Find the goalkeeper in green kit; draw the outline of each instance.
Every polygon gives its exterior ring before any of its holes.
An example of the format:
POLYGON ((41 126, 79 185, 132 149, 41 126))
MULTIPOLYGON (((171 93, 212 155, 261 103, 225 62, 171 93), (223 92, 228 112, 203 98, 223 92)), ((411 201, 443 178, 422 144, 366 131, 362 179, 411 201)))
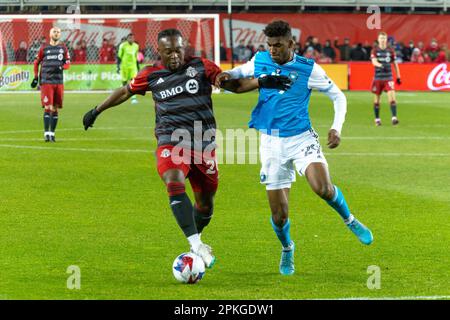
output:
MULTIPOLYGON (((139 67, 138 62, 138 58, 139 46, 134 40, 134 34, 130 33, 127 37, 127 41, 122 42, 119 47, 117 58, 118 58, 118 72, 120 72, 121 77, 123 85, 125 85, 130 81, 137 75, 139 67)), ((131 103, 134 104, 138 102, 134 94, 131 99, 131 103)))

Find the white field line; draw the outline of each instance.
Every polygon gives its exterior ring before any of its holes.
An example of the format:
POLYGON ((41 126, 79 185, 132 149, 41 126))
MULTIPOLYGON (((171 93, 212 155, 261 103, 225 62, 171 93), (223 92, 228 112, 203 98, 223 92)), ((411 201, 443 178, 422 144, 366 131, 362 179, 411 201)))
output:
POLYGON ((450 299, 450 295, 435 295, 433 296, 409 296, 389 297, 351 297, 345 298, 327 299, 323 299, 326 300, 437 300, 450 299))
MULTIPOLYGON (((100 127, 98 128, 92 129, 96 131, 101 130, 113 130, 122 131, 136 129, 149 129, 153 130, 153 127, 100 127)), ((44 134, 42 129, 35 129, 33 130, 14 130, 0 131, 0 134, 10 134, 29 133, 34 133, 36 132, 44 134)), ((62 128, 57 130, 58 132, 63 131, 84 131, 84 128, 80 127, 74 128, 62 128)))
POLYGON ((43 150, 64 151, 68 151, 91 152, 95 152, 118 153, 149 153, 153 150, 137 149, 114 149, 100 148, 102 149, 96 148, 74 148, 42 146, 30 146, 16 145, 4 144, 0 144, 0 148, 7 148, 22 149, 43 150))
MULTIPOLYGON (((4 144, 0 144, 0 148, 26 149, 39 150, 69 151, 92 152, 103 152, 126 153, 151 153, 156 151, 154 150, 148 149, 133 149, 89 148, 56 147, 46 146, 30 146, 22 145, 4 144)), ((396 157, 401 157, 399 156, 408 157, 450 157, 450 153, 364 153, 352 152, 350 153, 325 153, 326 156, 349 156, 353 157, 376 156, 385 157, 383 156, 396 157)), ((253 155, 259 153, 249 152, 235 152, 235 155, 253 155)), ((218 153, 223 153, 223 150, 218 149, 218 153)))
MULTIPOLYGON (((450 136, 433 136, 399 137, 389 137, 369 136, 364 137, 346 137, 342 140, 402 140, 412 140, 410 141, 419 140, 450 140, 450 136)), ((123 137, 119 138, 88 138, 90 137, 82 138, 61 138, 60 141, 139 141, 141 140, 146 141, 150 141, 156 139, 150 135, 147 137, 133 137, 127 138, 123 137)), ((40 141, 43 139, 37 138, 0 138, 0 141, 40 141)), ((249 136, 246 140, 254 141, 259 140, 249 136)), ((323 139, 321 140, 326 140, 325 136, 323 139)))

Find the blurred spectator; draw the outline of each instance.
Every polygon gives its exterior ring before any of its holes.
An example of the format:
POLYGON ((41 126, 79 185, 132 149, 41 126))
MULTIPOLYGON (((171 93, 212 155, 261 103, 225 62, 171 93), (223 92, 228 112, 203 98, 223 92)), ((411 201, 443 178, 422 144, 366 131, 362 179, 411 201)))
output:
POLYGON ((323 48, 323 54, 327 57, 328 57, 334 62, 336 57, 336 53, 334 49, 331 45, 331 40, 326 40, 325 44, 323 48))
POLYGON ((370 60, 370 55, 372 50, 372 46, 370 45, 369 41, 365 40, 363 47, 363 49, 364 49, 366 53, 365 60, 370 61, 371 59, 370 60))
POLYGON ((420 49, 418 48, 414 48, 412 52, 412 53, 410 61, 416 63, 424 63, 425 60, 422 54, 420 49))
POLYGON ((365 61, 366 57, 366 51, 363 49, 362 44, 363 43, 358 43, 350 52, 350 60, 355 61, 365 61))
POLYGON ((227 51, 222 41, 220 43, 220 59, 221 61, 225 61, 229 60, 227 58, 227 51))
POLYGON ((87 61, 90 62, 98 62, 99 60, 99 48, 95 45, 95 41, 93 40, 91 40, 88 47, 87 48, 87 61))
POLYGON ((319 57, 317 61, 320 64, 324 64, 331 63, 333 62, 331 58, 325 55, 323 51, 322 53, 319 54, 319 57))
POLYGON ((250 50, 250 58, 254 55, 255 51, 255 48, 251 41, 248 41, 246 48, 249 50, 250 50))
POLYGON ((403 55, 403 60, 406 62, 411 60, 412 50, 413 52, 414 46, 414 41, 412 40, 410 40, 408 44, 408 46, 404 46, 402 51, 403 55))
POLYGON ((443 51, 445 53, 446 61, 450 61, 450 49, 449 51, 448 47, 446 43, 444 43, 439 47, 441 47, 441 51, 443 51))
POLYGON ((262 44, 260 44, 257 49, 257 52, 262 52, 266 51, 265 46, 262 44))
POLYGON ((27 48, 27 44, 25 41, 21 41, 19 45, 19 47, 15 52, 15 61, 18 62, 27 62, 27 56, 28 52, 27 48))
POLYGON ((344 38, 344 42, 343 44, 339 44, 338 42, 338 38, 335 38, 334 45, 335 48, 339 49, 340 53, 340 59, 343 61, 349 61, 350 59, 350 55, 351 49, 350 42, 349 38, 344 38))
POLYGON ((437 57, 439 53, 440 49, 436 40, 437 39, 432 39, 429 45, 425 50, 426 54, 430 57, 431 61, 434 61, 437 57))
POLYGON ((234 48, 234 52, 235 58, 236 60, 241 62, 245 61, 246 53, 246 47, 244 44, 244 40, 240 40, 239 43, 239 45, 234 48))
POLYGON ((403 52, 404 44, 400 42, 401 43, 395 42, 393 43, 393 47, 396 57, 396 61, 397 63, 401 63, 404 61, 403 56, 403 52))
POLYGON ((312 60, 317 61, 319 57, 319 53, 311 46, 310 46, 308 47, 307 47, 303 55, 305 57, 312 60))
POLYGON ((295 42, 294 49, 294 53, 298 55, 301 55, 302 53, 301 44, 297 42, 295 42))
POLYGON ((313 37, 311 41, 312 47, 319 53, 323 52, 322 51, 322 46, 319 42, 319 39, 317 37, 313 37))
POLYGON ((73 62, 85 63, 86 61, 86 42, 83 40, 79 41, 78 41, 74 47, 74 51, 72 59, 73 62))

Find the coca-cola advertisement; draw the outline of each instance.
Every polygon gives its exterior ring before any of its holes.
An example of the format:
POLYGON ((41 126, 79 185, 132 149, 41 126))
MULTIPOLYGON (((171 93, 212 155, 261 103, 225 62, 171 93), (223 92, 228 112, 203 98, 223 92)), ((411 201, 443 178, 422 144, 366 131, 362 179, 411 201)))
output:
MULTIPOLYGON (((416 91, 450 91, 450 64, 446 63, 438 64, 430 64, 404 63, 399 65, 402 83, 401 85, 395 84, 395 90, 416 91)), ((353 62, 349 64, 349 90, 370 90, 372 83, 374 72, 374 66, 369 62, 353 62)))

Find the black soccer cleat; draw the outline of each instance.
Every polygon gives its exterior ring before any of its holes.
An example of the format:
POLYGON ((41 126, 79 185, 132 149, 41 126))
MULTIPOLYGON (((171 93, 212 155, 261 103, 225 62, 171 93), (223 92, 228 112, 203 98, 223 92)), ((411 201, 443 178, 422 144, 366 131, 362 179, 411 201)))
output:
POLYGON ((56 142, 55 137, 56 136, 52 135, 50 137, 50 141, 52 142, 56 142))
POLYGON ((46 134, 45 133, 44 140, 45 142, 49 142, 50 140, 50 135, 46 134))

